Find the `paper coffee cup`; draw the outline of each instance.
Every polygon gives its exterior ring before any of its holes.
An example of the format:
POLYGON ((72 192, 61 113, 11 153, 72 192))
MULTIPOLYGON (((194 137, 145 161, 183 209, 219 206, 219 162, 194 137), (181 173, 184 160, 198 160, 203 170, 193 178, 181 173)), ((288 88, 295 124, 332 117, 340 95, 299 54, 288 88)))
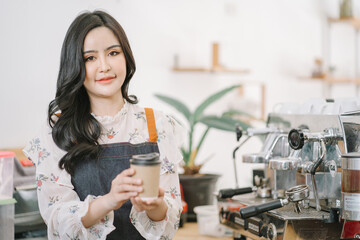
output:
POLYGON ((159 154, 154 152, 154 153, 145 154, 139 155, 133 155, 130 161, 130 166, 135 169, 136 173, 132 177, 142 179, 143 185, 143 192, 138 195, 143 200, 153 200, 158 198, 159 185, 160 175, 160 166, 161 162, 159 159, 159 154))

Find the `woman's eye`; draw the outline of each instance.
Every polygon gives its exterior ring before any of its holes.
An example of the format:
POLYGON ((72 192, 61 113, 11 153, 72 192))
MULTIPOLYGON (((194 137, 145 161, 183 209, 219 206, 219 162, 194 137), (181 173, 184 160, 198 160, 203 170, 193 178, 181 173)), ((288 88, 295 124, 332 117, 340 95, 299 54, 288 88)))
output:
POLYGON ((94 56, 91 56, 87 57, 85 59, 84 58, 85 62, 94 60, 95 59, 94 56))
POLYGON ((115 56, 119 54, 121 52, 117 51, 112 51, 108 54, 111 56, 115 56))

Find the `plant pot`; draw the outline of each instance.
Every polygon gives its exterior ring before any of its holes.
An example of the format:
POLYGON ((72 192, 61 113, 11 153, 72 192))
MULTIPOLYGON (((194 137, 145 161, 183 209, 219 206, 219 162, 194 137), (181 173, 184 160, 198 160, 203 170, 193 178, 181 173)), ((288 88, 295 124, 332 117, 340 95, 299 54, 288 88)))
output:
POLYGON ((188 204, 188 208, 187 221, 196 221, 196 215, 193 210, 195 206, 209 205, 213 204, 214 200, 214 193, 217 181, 220 175, 214 174, 208 174, 186 175, 180 175, 180 182, 183 188, 185 202, 188 204))

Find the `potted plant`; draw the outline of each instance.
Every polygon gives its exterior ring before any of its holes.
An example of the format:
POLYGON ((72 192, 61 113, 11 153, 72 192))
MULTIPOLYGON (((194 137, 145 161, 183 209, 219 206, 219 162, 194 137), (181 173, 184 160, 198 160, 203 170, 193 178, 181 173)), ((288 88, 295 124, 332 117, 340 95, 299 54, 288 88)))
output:
POLYGON ((237 115, 249 115, 243 112, 235 111, 222 112, 221 116, 203 114, 204 112, 210 105, 218 100, 231 91, 240 87, 240 85, 234 85, 217 92, 206 98, 193 112, 182 102, 172 97, 159 94, 154 94, 157 98, 170 105, 176 109, 184 116, 187 121, 188 133, 188 140, 187 145, 181 148, 184 160, 183 164, 184 174, 180 174, 180 182, 183 188, 185 200, 189 207, 188 215, 190 219, 194 216, 193 211, 193 207, 200 205, 207 205, 212 203, 213 197, 213 192, 215 189, 215 185, 219 175, 213 174, 200 174, 199 172, 204 162, 201 164, 197 164, 195 160, 200 149, 203 145, 205 139, 211 128, 234 132, 235 133, 236 126, 238 126, 245 130, 251 125, 232 116, 237 115), (201 135, 200 139, 195 143, 194 134, 196 127, 200 124, 204 124, 206 128, 201 135))

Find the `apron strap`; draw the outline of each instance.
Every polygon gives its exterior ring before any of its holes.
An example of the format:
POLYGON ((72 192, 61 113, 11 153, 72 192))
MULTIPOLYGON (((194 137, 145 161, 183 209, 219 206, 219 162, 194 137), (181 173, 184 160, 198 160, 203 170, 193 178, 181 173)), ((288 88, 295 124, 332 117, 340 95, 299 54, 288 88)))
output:
POLYGON ((154 113, 152 108, 145 108, 145 112, 146 116, 148 129, 149 135, 149 142, 157 142, 157 134, 155 120, 154 113))

